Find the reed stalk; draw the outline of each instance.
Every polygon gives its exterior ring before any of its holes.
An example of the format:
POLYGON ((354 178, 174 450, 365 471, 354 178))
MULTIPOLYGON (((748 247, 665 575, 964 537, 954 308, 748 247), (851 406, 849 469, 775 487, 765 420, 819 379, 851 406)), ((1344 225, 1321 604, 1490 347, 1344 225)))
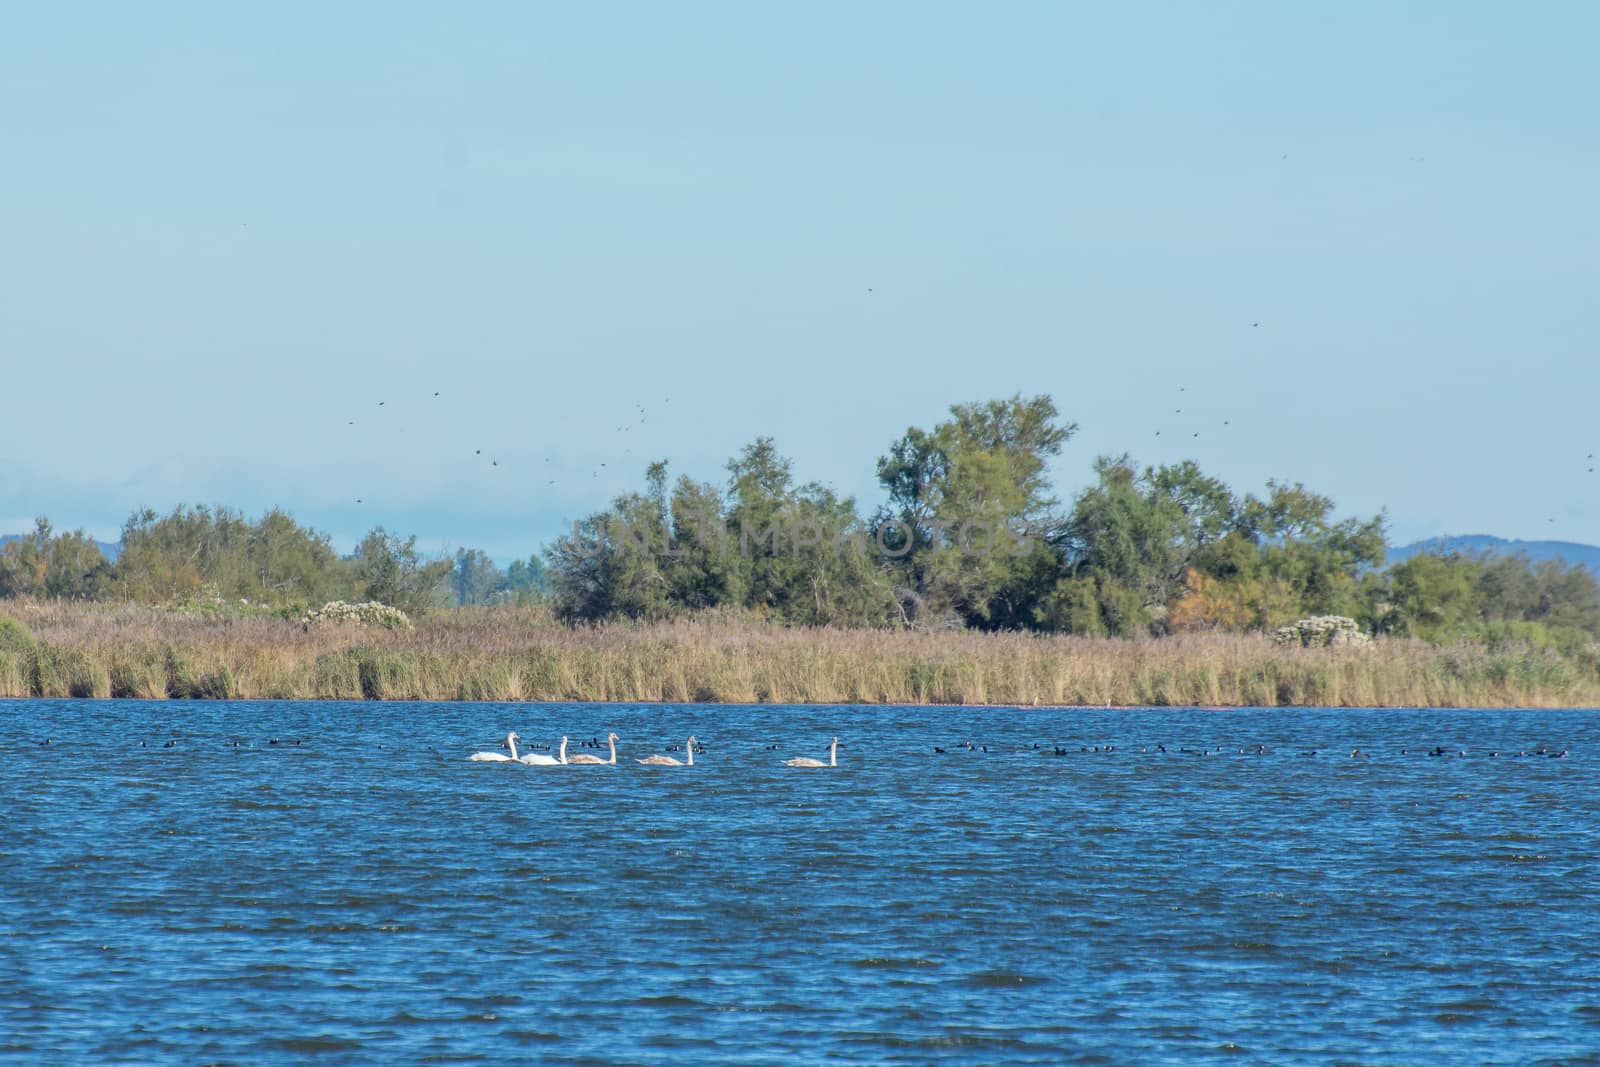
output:
POLYGON ((569 629, 535 608, 464 609, 430 615, 408 632, 338 622, 307 626, 268 615, 198 616, 139 605, 7 601, 0 612, 23 624, 35 643, 0 649, 0 696, 237 699, 565 701, 1151 706, 1600 706, 1600 649, 1567 656, 1530 646, 1432 645, 1413 640, 1378 640, 1369 648, 1283 648, 1262 635, 1206 634, 1139 640, 1008 634, 781 628, 723 616, 646 625, 620 623, 569 629))

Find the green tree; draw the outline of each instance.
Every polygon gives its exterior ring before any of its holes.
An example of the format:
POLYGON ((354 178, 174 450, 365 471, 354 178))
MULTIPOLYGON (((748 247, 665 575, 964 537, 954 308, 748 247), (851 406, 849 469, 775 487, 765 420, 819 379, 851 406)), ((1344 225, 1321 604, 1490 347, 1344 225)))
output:
MULTIPOLYGON (((716 486, 679 477, 667 506, 670 538, 663 563, 670 599, 674 605, 691 611, 746 603, 746 572, 738 553, 737 531, 730 532, 721 495, 716 486)), ((652 480, 652 494, 663 491, 666 471, 664 464, 652 469, 660 480, 652 480)))
POLYGON ((351 578, 347 565, 338 558, 327 535, 300 526, 287 512, 272 508, 254 523, 232 509, 180 506, 163 516, 148 508, 137 510, 122 527, 122 550, 114 570, 115 592, 127 599, 162 602, 184 599, 203 590, 228 598, 280 604, 315 604, 347 591, 351 578))
POLYGON ((1556 560, 1532 561, 1523 554, 1480 555, 1424 553, 1390 567, 1368 590, 1373 617, 1384 632, 1414 636, 1435 642, 1464 639, 1519 640, 1577 649, 1600 638, 1600 584, 1588 569, 1556 560))
POLYGON ((39 516, 31 533, 0 546, 0 597, 29 596, 60 599, 90 599, 100 594, 110 577, 110 566, 96 544, 82 530, 57 534, 47 518, 39 516))
POLYGON ((425 614, 435 603, 434 590, 453 568, 450 559, 425 561, 416 550, 415 535, 403 539, 380 526, 374 528, 358 546, 352 560, 356 585, 365 600, 376 601, 398 608, 413 616, 425 614))
POLYGON ((1388 610, 1382 618, 1385 632, 1437 641, 1461 634, 1481 618, 1482 598, 1479 583, 1483 568, 1480 562, 1457 553, 1446 555, 1418 554, 1390 568, 1388 579, 1388 610))
POLYGON ((458 606, 480 606, 493 603, 506 586, 506 577, 483 550, 462 548, 456 552, 449 576, 449 583, 454 602, 458 606))
POLYGON ((1569 565, 1557 560, 1543 560, 1532 566, 1537 599, 1531 610, 1526 610, 1523 617, 1529 621, 1541 622, 1553 627, 1584 633, 1592 638, 1600 636, 1600 585, 1592 572, 1578 564, 1569 565))
POLYGON ((1060 563, 1053 544, 1060 532, 1046 466, 1076 431, 1075 424, 1061 422, 1050 396, 1020 396, 951 407, 951 418, 928 432, 912 427, 878 460, 877 475, 889 498, 874 520, 877 527, 896 531, 883 542, 897 558, 893 572, 909 617, 919 612, 954 613, 966 624, 986 628, 1019 627, 1033 622, 1060 563))
POLYGON ((520 604, 538 603, 544 600, 550 594, 550 582, 549 573, 544 561, 537 553, 524 560, 513 560, 506 572, 506 591, 513 602, 520 604))
POLYGON ((663 501, 658 491, 648 495, 628 494, 615 498, 611 508, 589 516, 577 524, 572 534, 559 536, 548 550, 554 605, 558 617, 580 621, 592 621, 614 616, 653 621, 672 614, 669 584, 662 567, 668 528, 663 501))
MULTIPOLYGON (((1305 490, 1302 485, 1270 482, 1266 501, 1248 496, 1242 508, 1242 523, 1260 546, 1263 575, 1281 581, 1295 592, 1298 615, 1338 614, 1352 617, 1362 613, 1364 600, 1360 583, 1362 573, 1382 565, 1386 555, 1385 521, 1382 515, 1366 520, 1333 520, 1331 499, 1305 490)), ((1263 620, 1268 627, 1290 622, 1290 618, 1263 620)))
MULTIPOLYGON (((897 612, 887 571, 879 566, 867 526, 859 516, 853 498, 842 498, 818 482, 794 487, 791 461, 779 454, 772 440, 763 436, 747 447, 726 466, 730 474, 727 531, 721 545, 737 549, 736 566, 718 575, 727 594, 742 594, 744 607, 782 622, 803 625, 882 625, 897 612)), ((703 501, 704 489, 694 495, 703 501)))
POLYGON ((95 599, 109 582, 111 567, 98 546, 84 531, 79 530, 56 535, 49 547, 49 559, 46 570, 44 593, 48 597, 64 599, 95 599))
POLYGON ((892 527, 893 534, 885 533, 886 545, 902 558, 908 570, 914 570, 923 553, 936 544, 936 525, 938 510, 949 474, 950 460, 938 431, 930 433, 912 426, 877 462, 877 477, 887 494, 887 502, 876 517, 876 525, 892 527))
POLYGON ((245 544, 248 563, 249 593, 240 592, 252 599, 271 603, 320 604, 339 595, 348 581, 346 570, 327 536, 299 525, 289 513, 273 507, 249 529, 245 544))
POLYGON ((1125 636, 1149 631, 1163 620, 1167 603, 1178 595, 1196 546, 1185 530, 1191 526, 1179 496, 1150 470, 1140 476, 1128 455, 1096 459, 1097 483, 1079 495, 1060 539, 1066 558, 1067 581, 1057 587, 1052 603, 1045 606, 1044 619, 1058 627, 1083 632, 1125 636))
POLYGON ((793 624, 875 626, 889 624, 899 612, 888 571, 879 562, 867 528, 857 512, 853 498, 842 498, 826 487, 812 482, 791 493, 778 513, 778 527, 782 532, 781 550, 770 562, 767 606, 775 618, 793 624))
POLYGON ((728 526, 737 546, 739 563, 736 584, 743 590, 747 606, 764 613, 774 610, 785 598, 782 558, 787 531, 782 521, 791 490, 791 461, 779 455, 772 438, 759 437, 728 462, 729 484, 728 526))
POLYGON ((1226 485, 1189 462, 1137 471, 1127 456, 1097 460, 1097 484, 1079 495, 1062 537, 1067 573, 1041 617, 1045 623, 1071 630, 1125 635, 1196 627, 1269 628, 1308 614, 1358 614, 1369 601, 1363 581, 1382 561, 1385 551, 1382 518, 1333 520, 1332 501, 1298 486, 1270 482, 1267 498, 1237 498, 1226 485), (1098 618, 1088 609, 1091 597, 1099 607, 1098 618))

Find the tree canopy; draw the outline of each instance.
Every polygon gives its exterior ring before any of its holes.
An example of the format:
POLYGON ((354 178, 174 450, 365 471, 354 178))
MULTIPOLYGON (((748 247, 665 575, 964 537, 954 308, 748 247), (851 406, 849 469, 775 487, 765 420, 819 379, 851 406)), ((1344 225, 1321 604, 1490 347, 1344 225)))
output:
POLYGON ((347 557, 280 508, 252 519, 221 505, 137 510, 123 527, 119 556, 109 561, 81 530, 63 534, 41 517, 32 532, 0 546, 0 597, 123 599, 171 603, 202 597, 294 609, 336 599, 376 600, 416 614, 436 607, 548 602, 567 621, 658 620, 705 610, 731 610, 785 625, 955 627, 1148 637, 1203 630, 1269 631, 1305 616, 1348 615, 1370 632, 1430 640, 1516 640, 1575 647, 1600 638, 1600 585, 1586 568, 1513 556, 1420 555, 1386 568, 1385 518, 1337 516, 1333 501, 1297 482, 1269 481, 1260 494, 1236 491, 1192 461, 1142 468, 1128 455, 1095 457, 1089 483, 1064 505, 1056 496, 1051 467, 1077 433, 1049 396, 1018 396, 953 406, 932 427, 907 427, 875 460, 882 501, 871 513, 821 483, 802 481, 774 439, 759 436, 729 459, 719 480, 673 479, 665 459, 647 465, 640 489, 619 495, 544 548, 501 569, 483 550, 466 547, 429 559, 410 538, 376 526, 347 557))

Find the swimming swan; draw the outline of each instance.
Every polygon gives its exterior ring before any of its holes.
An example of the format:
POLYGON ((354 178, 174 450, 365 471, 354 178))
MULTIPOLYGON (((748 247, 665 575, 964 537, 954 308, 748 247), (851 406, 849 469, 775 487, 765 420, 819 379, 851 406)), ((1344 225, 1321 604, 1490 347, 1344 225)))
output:
POLYGON ((798 757, 784 761, 784 766, 806 768, 836 767, 836 751, 839 740, 835 736, 830 743, 830 759, 827 765, 818 760, 806 757, 798 757))
POLYGON ((565 765, 568 761, 566 755, 566 751, 568 740, 564 735, 560 740, 560 750, 558 758, 540 753, 531 753, 521 757, 520 762, 526 765, 537 766, 544 766, 565 765))
POLYGON ((687 764, 673 757, 662 755, 653 755, 649 757, 635 760, 638 764, 657 766, 693 766, 693 760, 694 750, 697 743, 697 738, 691 735, 686 742, 687 764))
POLYGON ((469 761, 492 762, 511 762, 518 761, 516 749, 516 742, 521 739, 518 734, 513 731, 507 735, 506 743, 511 752, 510 756, 497 752, 480 751, 468 757, 469 761))
POLYGON ((607 741, 610 748, 610 756, 609 760, 603 760, 598 757, 584 753, 576 754, 568 758, 567 763, 578 765, 614 765, 616 761, 615 742, 621 739, 614 732, 608 734, 607 741))

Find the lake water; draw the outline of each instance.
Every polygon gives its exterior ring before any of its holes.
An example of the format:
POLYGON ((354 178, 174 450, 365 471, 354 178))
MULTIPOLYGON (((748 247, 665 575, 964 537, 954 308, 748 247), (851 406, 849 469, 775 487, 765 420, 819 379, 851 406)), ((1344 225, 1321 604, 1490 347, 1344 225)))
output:
POLYGON ((1600 711, 1092 710, 836 707, 0 701, 0 1061, 13 1063, 1039 1063, 1600 1063, 1600 711), (467 761, 514 729, 530 742, 621 734, 619 766, 543 768, 467 761), (707 748, 693 768, 642 768, 633 762, 695 732, 707 748), (834 733, 842 740, 836 770, 787 769, 786 756, 823 757, 834 733))

